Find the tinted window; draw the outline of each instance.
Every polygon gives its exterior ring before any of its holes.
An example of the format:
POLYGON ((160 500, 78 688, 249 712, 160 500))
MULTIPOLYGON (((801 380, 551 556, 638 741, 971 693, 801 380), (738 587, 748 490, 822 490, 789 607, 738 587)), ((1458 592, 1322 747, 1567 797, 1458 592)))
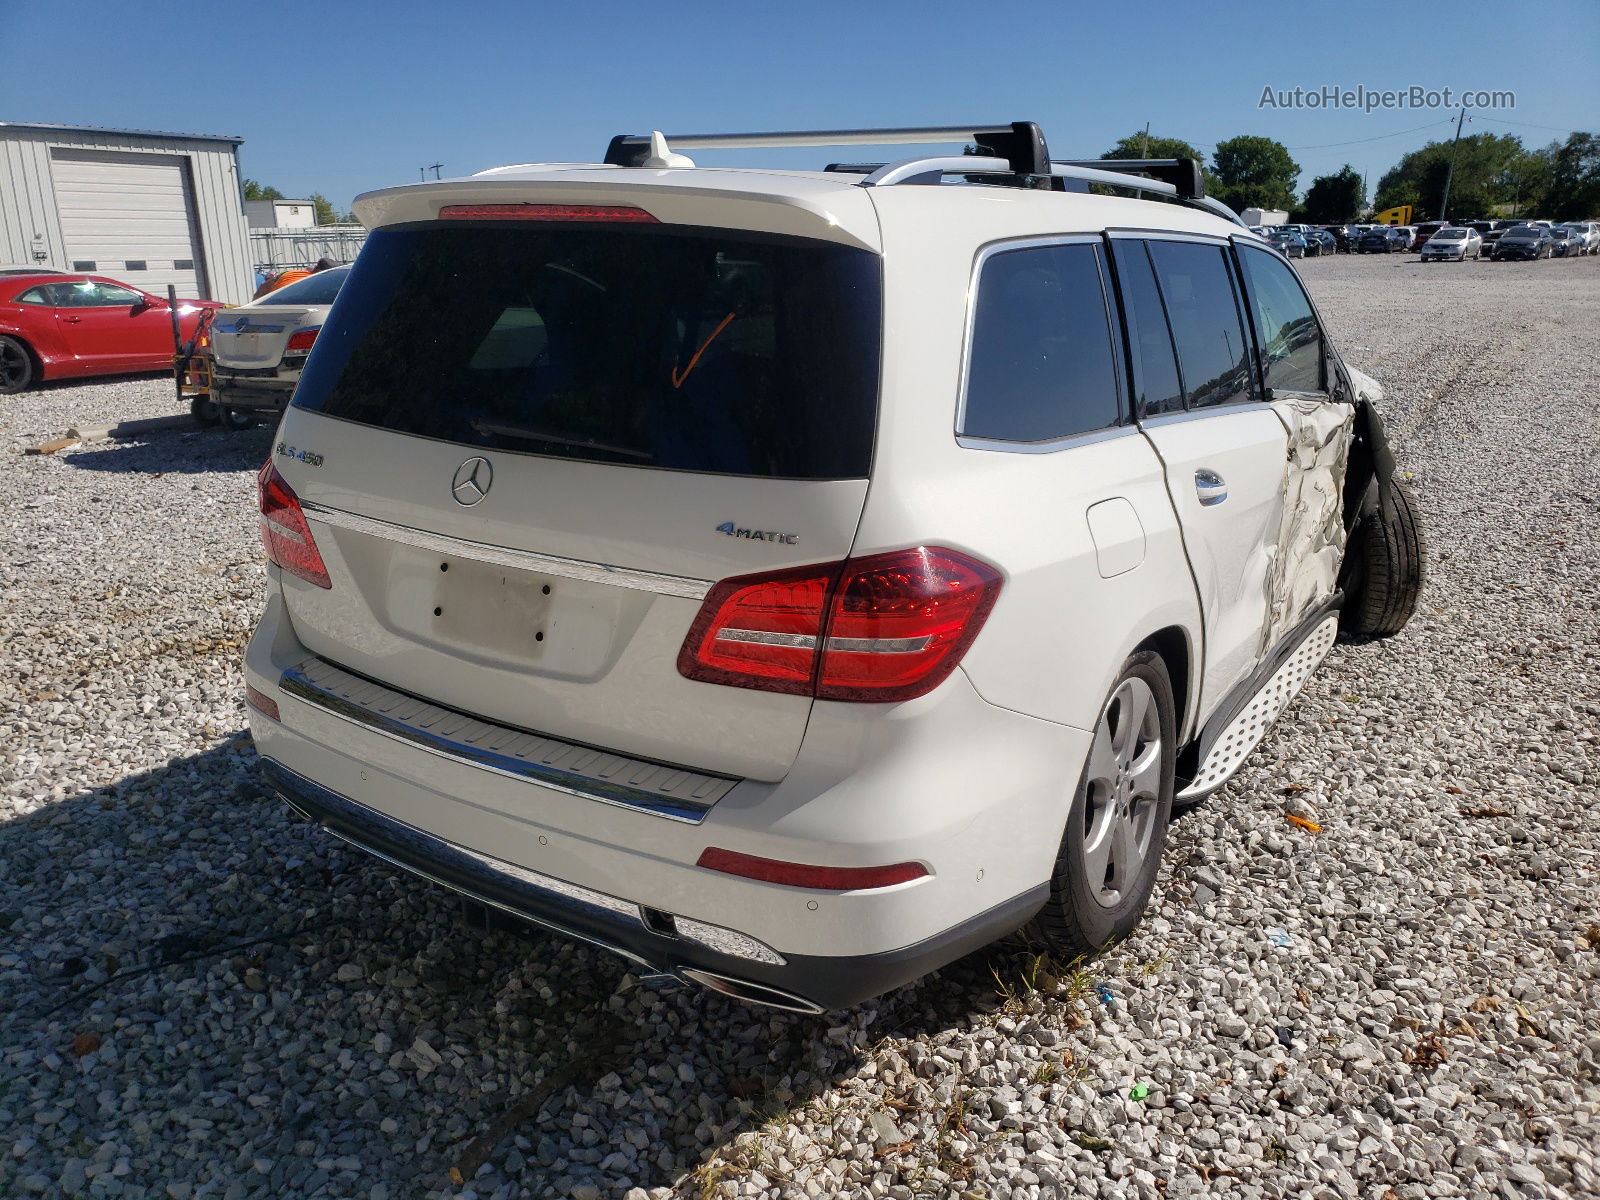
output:
POLYGON ((336 268, 319 272, 269 293, 266 302, 272 304, 298 304, 321 305, 332 304, 339 291, 349 274, 348 268, 336 268))
POLYGON ((47 305, 52 303, 49 294, 49 290, 44 286, 38 286, 24 291, 13 299, 17 303, 47 305))
POLYGON ((1257 338, 1263 357, 1267 387, 1288 391, 1319 392, 1325 390, 1323 337, 1308 298, 1292 271, 1278 259, 1241 244, 1240 253, 1257 338))
POLYGON ((977 292, 962 433, 972 437, 1017 442, 1040 442, 1114 426, 1119 417, 1118 386, 1098 246, 1085 244, 1025 248, 994 254, 984 262, 977 292))
POLYGON ((1182 388, 1168 325, 1144 242, 1119 239, 1113 242, 1113 252, 1132 354, 1137 409, 1143 416, 1183 410, 1182 388))
POLYGON ((1247 341, 1242 327, 1224 250, 1218 246, 1160 240, 1149 244, 1176 346, 1189 409, 1253 399, 1253 391, 1247 341))
POLYGON ((666 225, 602 226, 449 222, 375 230, 352 268, 295 393, 295 406, 394 431, 466 445, 636 466, 789 478, 851 478, 868 474, 876 412, 881 296, 878 259, 869 252, 817 241, 666 225))
POLYGON ((63 307, 129 307, 141 301, 140 293, 115 285, 89 280, 54 285, 57 305, 63 307))

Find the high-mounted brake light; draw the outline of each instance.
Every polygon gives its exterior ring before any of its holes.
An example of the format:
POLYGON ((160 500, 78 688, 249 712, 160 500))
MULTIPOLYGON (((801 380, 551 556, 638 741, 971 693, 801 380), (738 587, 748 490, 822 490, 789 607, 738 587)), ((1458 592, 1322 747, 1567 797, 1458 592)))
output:
POLYGON ((722 581, 709 592, 679 654, 679 671, 688 678, 761 690, 810 695, 820 699, 881 702, 905 700, 926 694, 950 675, 979 632, 1000 593, 1001 577, 991 566, 954 550, 921 547, 832 563, 722 581))
POLYGON ((258 472, 258 491, 261 537, 269 560, 285 571, 322 588, 331 588, 331 581, 295 494, 270 461, 258 472))
POLYGON ((884 888, 926 876, 929 872, 921 863, 907 862, 875 867, 833 867, 802 864, 748 855, 716 847, 708 847, 697 860, 697 866, 733 875, 790 886, 839 891, 884 888))
POLYGON ((286 345, 285 354, 308 354, 317 339, 321 326, 300 330, 292 334, 286 345))
POLYGON ((443 206, 438 213, 441 220, 511 220, 565 222, 659 223, 656 217, 645 210, 630 206, 566 204, 515 203, 511 204, 464 204, 443 206))

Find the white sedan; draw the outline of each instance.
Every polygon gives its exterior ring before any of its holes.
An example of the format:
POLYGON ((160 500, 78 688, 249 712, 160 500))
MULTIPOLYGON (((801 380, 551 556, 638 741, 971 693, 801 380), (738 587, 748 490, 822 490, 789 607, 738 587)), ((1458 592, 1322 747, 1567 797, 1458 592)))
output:
POLYGON ((1421 262, 1454 260, 1463 261, 1469 257, 1476 259, 1482 256, 1482 236, 1474 228, 1450 227, 1437 231, 1424 245, 1420 253, 1421 262))

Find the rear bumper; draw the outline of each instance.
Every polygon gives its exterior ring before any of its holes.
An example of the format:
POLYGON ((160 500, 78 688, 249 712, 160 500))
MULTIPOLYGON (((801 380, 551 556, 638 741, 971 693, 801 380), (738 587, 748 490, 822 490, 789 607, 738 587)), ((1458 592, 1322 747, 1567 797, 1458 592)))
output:
MULTIPOLYGON (((246 655, 245 680, 279 705, 279 720, 250 711, 251 727, 271 785, 293 807, 364 848, 504 911, 602 945, 652 970, 690 978, 695 970, 783 992, 810 1007, 844 1007, 909 981, 1021 926, 1044 900, 1074 785, 1091 735, 984 703, 961 671, 927 697, 892 707, 817 703, 799 756, 782 781, 724 780, 728 790, 709 796, 692 789, 701 812, 669 811, 634 794, 656 786, 646 774, 570 762, 566 778, 502 761, 525 747, 516 737, 485 737, 465 713, 434 714, 425 700, 385 697, 390 712, 439 732, 437 740, 376 724, 301 686, 309 653, 297 636, 276 587, 246 655), (879 888, 836 891, 781 885, 700 867, 697 859, 708 846, 792 862, 846 867, 920 861, 929 871, 923 878, 879 888), (721 955, 681 930, 716 927, 774 952, 770 962, 743 952, 721 955), (587 895, 590 911, 576 913, 542 893, 587 895), (610 773, 628 794, 598 791, 593 775, 610 773)), ((677 800, 677 784, 658 786, 677 800)))
POLYGON ((217 369, 213 376, 212 393, 219 405, 231 408, 270 411, 280 411, 285 408, 293 392, 299 374, 287 379, 264 376, 234 376, 227 374, 225 369, 217 369))
POLYGON ((263 780, 291 809, 347 842, 382 859, 521 920, 574 937, 623 957, 645 973, 670 976, 754 1003, 796 1011, 815 1012, 845 1008, 905 984, 1018 929, 1041 907, 1048 895, 1047 883, 920 943, 889 952, 846 956, 776 955, 777 963, 717 951, 709 942, 718 936, 696 923, 696 936, 687 936, 692 925, 681 918, 493 860, 343 797, 269 759, 262 759, 263 780))

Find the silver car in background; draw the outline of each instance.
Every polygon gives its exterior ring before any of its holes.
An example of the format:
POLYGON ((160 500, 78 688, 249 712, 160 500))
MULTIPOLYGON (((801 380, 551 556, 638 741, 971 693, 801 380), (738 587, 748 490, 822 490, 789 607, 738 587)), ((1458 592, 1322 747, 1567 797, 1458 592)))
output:
POLYGON ((1434 233, 1420 250, 1421 261, 1465 261, 1468 257, 1476 259, 1482 256, 1483 236, 1474 229, 1458 227, 1447 227, 1434 233))
POLYGON ((221 421, 232 428, 244 428, 265 415, 278 413, 287 405, 312 347, 338 293, 351 270, 347 265, 321 271, 277 290, 260 299, 221 314, 212 326, 213 394, 221 421))

